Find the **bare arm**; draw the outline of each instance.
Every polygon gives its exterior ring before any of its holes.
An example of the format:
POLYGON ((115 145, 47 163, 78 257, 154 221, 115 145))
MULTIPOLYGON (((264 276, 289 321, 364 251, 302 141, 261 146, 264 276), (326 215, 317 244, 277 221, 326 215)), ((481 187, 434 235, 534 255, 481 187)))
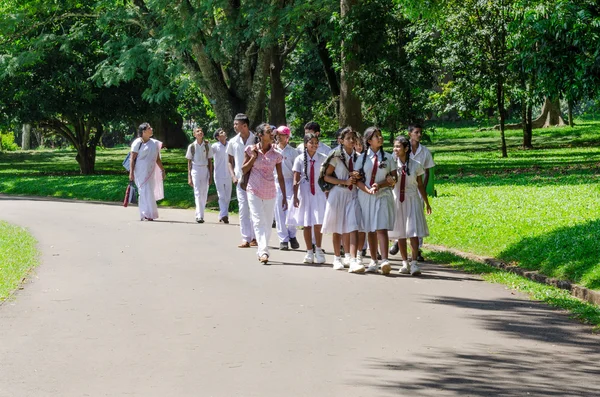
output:
POLYGON ((429 203, 425 189, 422 178, 422 176, 418 175, 420 176, 417 176, 418 189, 426 205, 427 214, 430 215, 432 211, 432 210, 429 203))
POLYGON ((294 171, 293 175, 293 203, 294 207, 299 207, 299 202, 298 193, 301 176, 302 175, 298 172, 294 171))
POLYGON ((188 158, 188 184, 193 187, 193 183, 191 174, 192 166, 192 160, 189 160, 188 158))
POLYGON ((248 172, 249 172, 257 158, 257 154, 255 150, 251 151, 252 155, 250 157, 246 152, 245 155, 244 162, 242 166, 242 171, 244 174, 248 172))
POLYGON ((324 178, 326 182, 337 185, 344 185, 349 186, 353 184, 353 179, 351 178, 344 180, 338 179, 333 177, 332 175, 335 170, 335 168, 333 165, 329 164, 327 170, 326 170, 324 178))
POLYGON ((135 152, 131 152, 130 161, 130 167, 129 180, 132 181, 134 180, 134 171, 136 160, 138 155, 139 154, 135 152))
POLYGON ((233 156, 232 155, 228 155, 229 160, 228 163, 228 169, 232 178, 233 183, 236 184, 238 183, 238 179, 236 178, 234 169, 235 167, 235 160, 233 156))

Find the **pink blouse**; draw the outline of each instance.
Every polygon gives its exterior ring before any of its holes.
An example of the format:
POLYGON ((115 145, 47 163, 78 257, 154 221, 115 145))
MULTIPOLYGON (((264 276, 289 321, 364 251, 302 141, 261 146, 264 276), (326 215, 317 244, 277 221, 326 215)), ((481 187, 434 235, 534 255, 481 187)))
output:
MULTIPOLYGON (((247 187, 247 191, 262 199, 273 199, 276 197, 276 193, 274 172, 276 165, 281 163, 283 158, 282 155, 274 150, 275 145, 271 145, 271 148, 264 154, 258 149, 258 155, 251 169, 247 187)), ((253 146, 248 146, 245 151, 251 158, 253 146)))

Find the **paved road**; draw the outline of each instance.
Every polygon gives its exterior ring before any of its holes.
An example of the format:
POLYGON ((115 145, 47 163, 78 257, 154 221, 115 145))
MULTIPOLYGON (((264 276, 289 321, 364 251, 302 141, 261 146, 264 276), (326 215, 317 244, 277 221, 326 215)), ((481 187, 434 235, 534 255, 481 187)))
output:
POLYGON ((136 208, 73 202, 0 198, 0 218, 27 227, 39 241, 43 261, 29 282, 9 301, 0 306, 0 397, 89 396, 520 396, 600 396, 600 338, 565 315, 499 286, 432 264, 424 265, 424 277, 359 275, 333 271, 330 266, 302 266, 302 252, 272 252, 272 266, 260 266, 253 250, 236 248, 239 235, 237 226, 216 224, 216 216, 209 214, 204 225, 195 224, 192 211, 161 209, 159 222, 139 222, 136 208))

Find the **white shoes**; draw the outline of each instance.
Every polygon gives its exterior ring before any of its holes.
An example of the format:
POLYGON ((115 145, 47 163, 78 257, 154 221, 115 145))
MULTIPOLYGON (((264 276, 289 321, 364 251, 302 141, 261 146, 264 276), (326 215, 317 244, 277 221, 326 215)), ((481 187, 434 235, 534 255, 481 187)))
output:
POLYGON ((350 273, 363 273, 365 272, 365 268, 363 264, 358 262, 355 257, 350 260, 349 270, 347 271, 350 273))
POLYGON ((356 259, 359 264, 363 264, 363 258, 360 250, 359 252, 358 250, 356 259))
POLYGON ((343 265, 347 268, 348 268, 351 262, 351 258, 350 254, 345 254, 344 258, 343 259, 343 265))
POLYGON ((421 271, 418 265, 416 260, 412 260, 410 264, 410 274, 413 276, 417 276, 421 275, 421 271))
POLYGON ((344 265, 342 262, 340 257, 334 257, 333 265, 333 269, 336 270, 342 270, 344 269, 344 265))
POLYGON ((304 258, 303 263, 310 264, 312 264, 314 261, 314 255, 312 251, 307 251, 307 252, 304 258))
POLYGON ((326 263, 326 259, 322 249, 317 248, 315 253, 314 256, 315 263, 319 264, 323 264, 326 263))
POLYGON ((376 260, 371 260, 366 270, 367 273, 377 273, 379 268, 378 264, 376 260))
POLYGON ((403 274, 409 274, 410 272, 410 270, 408 262, 403 260, 401 268, 399 270, 400 273, 403 274))
POLYGON ((382 274, 387 275, 391 272, 391 264, 390 264, 388 259, 384 259, 381 263, 380 265, 380 269, 382 273, 382 274))

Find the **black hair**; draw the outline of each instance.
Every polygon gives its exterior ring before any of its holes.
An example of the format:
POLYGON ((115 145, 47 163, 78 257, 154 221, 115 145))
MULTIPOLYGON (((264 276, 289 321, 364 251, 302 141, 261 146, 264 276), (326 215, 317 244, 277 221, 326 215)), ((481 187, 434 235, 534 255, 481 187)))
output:
POLYGON ((247 115, 242 113, 238 113, 234 118, 234 120, 240 121, 244 123, 249 126, 250 122, 249 123, 249 119, 247 115))
MULTIPOLYGON (((372 139, 376 132, 382 132, 378 127, 373 126, 366 129, 363 135, 363 140, 364 144, 363 146, 365 150, 363 150, 365 156, 362 163, 361 170, 361 174, 364 174, 364 169, 366 161, 366 155, 370 147, 369 140, 372 139)), ((387 159, 382 145, 379 149, 380 153, 381 153, 382 163, 386 161, 387 159)))
POLYGON ((140 124, 137 131, 138 137, 142 137, 143 133, 146 129, 150 127, 150 124, 147 122, 143 122, 145 123, 140 124))
POLYGON ((307 165, 308 161, 307 146, 308 142, 312 139, 318 139, 317 135, 312 133, 306 133, 304 137, 304 163, 305 177, 308 181, 308 174, 307 169, 308 169, 307 165))
POLYGON ((218 140, 218 137, 223 130, 222 128, 219 128, 214 132, 213 137, 215 140, 218 140))
POLYGON ((419 129, 423 130, 423 126, 421 124, 417 123, 412 123, 408 125, 408 132, 410 133, 415 129, 419 129))
MULTIPOLYGON (((353 129, 349 126, 343 128, 340 132, 340 138, 341 140, 345 139, 345 136, 350 133, 357 137, 357 135, 353 129)), ((345 151, 342 144, 341 146, 340 144, 340 156, 344 163, 346 162, 345 155, 345 151)), ((357 156, 356 152, 354 152, 353 157, 353 161, 355 164, 357 157, 357 156)))
MULTIPOLYGON (((406 137, 402 135, 396 137, 395 142, 399 142, 406 150, 406 148, 410 148, 410 140, 406 137)), ((410 176, 409 163, 411 153, 411 149, 407 152, 406 163, 406 174, 410 176)))
POLYGON ((264 135, 265 131, 267 128, 271 128, 270 124, 266 123, 260 123, 256 128, 255 144, 258 144, 260 141, 260 137, 264 135))
POLYGON ((305 130, 311 130, 315 132, 321 132, 320 126, 317 122, 311 121, 307 123, 306 123, 304 127, 305 130))

